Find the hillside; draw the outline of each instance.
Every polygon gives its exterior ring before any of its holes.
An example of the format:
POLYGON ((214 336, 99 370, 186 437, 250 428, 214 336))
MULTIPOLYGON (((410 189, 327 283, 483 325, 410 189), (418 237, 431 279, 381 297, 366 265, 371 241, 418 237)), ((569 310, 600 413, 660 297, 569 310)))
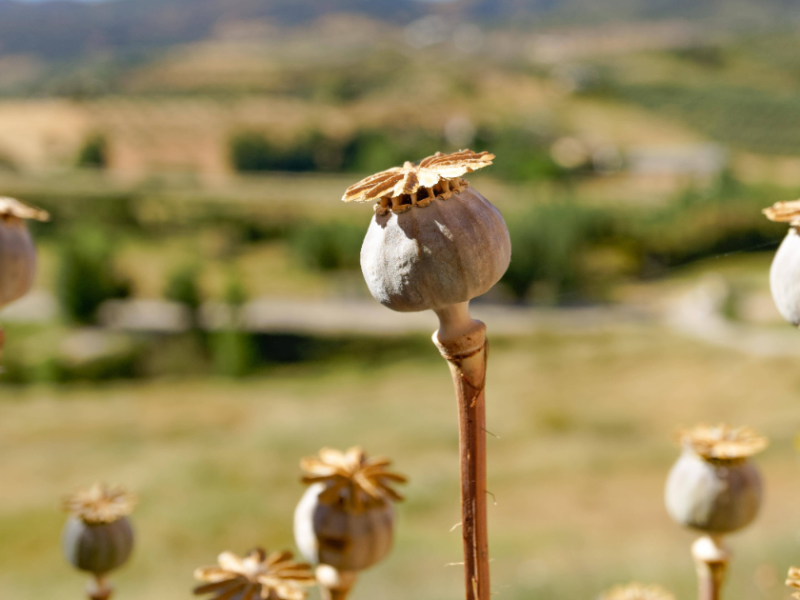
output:
POLYGON ((649 19, 694 19, 725 27, 748 28, 771 26, 800 18, 800 6, 788 0, 708 0, 701 2, 690 0, 464 0, 460 2, 425 2, 409 0, 124 0, 88 4, 59 0, 48 2, 25 3, 12 0, 0 0, 0 54, 31 54, 53 58, 66 58, 87 52, 107 50, 139 50, 204 39, 225 22, 252 19, 269 19, 286 26, 309 22, 327 14, 339 12, 356 13, 380 20, 404 24, 431 12, 440 13, 461 20, 476 20, 486 24, 523 24, 535 26, 649 19))

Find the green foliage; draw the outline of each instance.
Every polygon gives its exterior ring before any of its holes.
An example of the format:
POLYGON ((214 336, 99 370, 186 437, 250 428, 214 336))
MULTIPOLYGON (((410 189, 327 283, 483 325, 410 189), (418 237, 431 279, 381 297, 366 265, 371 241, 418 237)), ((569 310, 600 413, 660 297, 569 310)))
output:
POLYGON ((202 299, 199 282, 200 268, 197 264, 185 264, 173 271, 169 277, 164 292, 164 297, 169 300, 181 303, 190 309, 193 314, 198 310, 202 302, 202 299))
POLYGON ((95 134, 86 139, 79 152, 76 162, 76 166, 81 167, 102 169, 107 167, 108 163, 108 146, 106 138, 100 134, 95 134))
POLYGON ((597 236, 597 227, 593 226, 592 220, 594 211, 570 201, 562 201, 533 207, 518 217, 508 222, 513 251, 511 263, 502 280, 517 298, 525 299, 533 283, 545 283, 554 299, 561 299, 567 294, 573 294, 579 291, 582 283, 581 254, 597 236))
POLYGON ((503 158, 494 163, 491 168, 492 174, 503 179, 522 181, 559 180, 564 179, 570 172, 556 164, 551 157, 549 150, 552 141, 549 135, 522 128, 503 127, 495 129, 483 129, 479 131, 472 149, 487 150, 503 158))
POLYGON ((777 92, 770 90, 718 85, 698 87, 691 87, 670 83, 617 86, 615 90, 617 97, 639 104, 647 108, 664 112, 685 121, 690 126, 716 140, 755 152, 770 154, 800 155, 800 94, 793 92, 777 92))
POLYGON ((92 323, 101 304, 107 300, 117 298, 124 298, 130 295, 130 283, 119 276, 114 266, 114 245, 109 237, 97 228, 85 226, 74 230, 63 238, 59 246, 60 260, 57 282, 57 295, 64 312, 70 320, 79 323, 92 323))
POLYGON ((407 161, 417 161, 440 150, 445 146, 442 136, 418 129, 374 130, 358 130, 346 143, 343 148, 342 170, 365 173, 378 171, 400 165, 407 161))
MULTIPOLYGON (((361 129, 344 139, 332 139, 317 131, 313 131, 289 143, 278 145, 262 133, 255 131, 242 131, 233 136, 230 143, 232 164, 240 172, 276 171, 301 172, 313 171, 370 173, 379 171, 411 161, 415 162, 440 150, 447 151, 454 150, 439 133, 416 128, 398 129, 361 129)), ((526 129, 509 127, 482 128, 471 145, 476 149, 488 150, 504 157, 493 166, 492 172, 500 178, 515 180, 557 180, 565 178, 570 172, 559 166, 552 160, 549 150, 552 140, 551 136, 526 129)))
POLYGON ((292 237, 292 248, 299 259, 306 267, 321 271, 329 271, 341 269, 356 269, 359 265, 360 249, 365 232, 363 226, 336 221, 308 224, 298 229, 292 237))
POLYGON ((269 140, 263 134, 253 131, 248 131, 235 134, 231 141, 231 160, 235 169, 242 172, 275 171, 311 171, 314 167, 311 149, 298 144, 287 148, 281 148, 269 140))
POLYGON ((210 342, 213 366, 216 373, 226 377, 237 378, 245 376, 251 373, 257 364, 257 350, 252 335, 247 332, 236 329, 228 329, 212 334, 210 342))

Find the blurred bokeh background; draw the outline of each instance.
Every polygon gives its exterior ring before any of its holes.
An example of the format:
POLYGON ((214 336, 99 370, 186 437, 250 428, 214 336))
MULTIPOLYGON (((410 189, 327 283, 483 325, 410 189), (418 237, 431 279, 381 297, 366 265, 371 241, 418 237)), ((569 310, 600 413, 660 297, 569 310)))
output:
POLYGON ((358 268, 359 246, 373 211, 338 201, 346 187, 367 174, 434 153, 467 147, 496 153, 496 163, 469 180, 505 213, 515 249, 504 281, 474 305, 493 336, 488 395, 490 439, 491 539, 496 597, 507 600, 592 598, 608 585, 634 579, 661 583, 686 599, 695 593, 689 534, 670 522, 662 505, 663 482, 676 453, 674 429, 697 422, 749 424, 771 437, 762 461, 768 493, 762 516, 748 531, 730 539, 736 555, 727 591, 729 600, 783 599, 786 568, 800 562, 800 480, 794 441, 800 425, 800 334, 781 322, 768 294, 768 264, 787 227, 766 222, 759 209, 800 195, 800 7, 789 0, 124 0, 94 2, 0 0, 0 192, 48 209, 53 222, 32 225, 41 255, 36 291, 0 313, 8 338, 0 389, 0 597, 18 600, 82 598, 84 581, 60 559, 58 497, 95 480, 124 483, 143 499, 135 517, 140 542, 133 562, 115 578, 119 600, 189 598, 193 567, 213 562, 219 551, 292 547, 291 513, 302 492, 297 461, 324 446, 364 445, 372 453, 389 455, 410 479, 393 557, 365 575, 353 598, 441 600, 462 594, 459 533, 447 533, 459 519, 456 416, 449 373, 428 337, 437 325, 433 314, 392 314, 370 298, 358 268))

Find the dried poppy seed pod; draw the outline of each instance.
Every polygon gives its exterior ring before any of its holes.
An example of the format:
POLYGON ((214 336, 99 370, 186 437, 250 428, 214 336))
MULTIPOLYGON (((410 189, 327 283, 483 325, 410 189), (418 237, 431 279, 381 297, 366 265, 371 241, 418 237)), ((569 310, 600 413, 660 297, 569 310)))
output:
POLYGON ((441 326, 433 337, 434 343, 449 364, 459 407, 462 527, 466 600, 490 600, 490 586, 486 490, 485 381, 487 362, 485 325, 469 316, 469 301, 489 290, 504 274, 510 262, 511 246, 507 227, 498 210, 460 177, 465 174, 492 164, 495 155, 464 150, 450 155, 434 154, 415 165, 411 163, 373 175, 347 189, 342 201, 377 201, 375 213, 362 246, 361 263, 366 282, 373 296, 385 306, 398 311, 435 310, 441 326))
POLYGON ((367 232, 361 251, 361 266, 369 290, 380 303, 396 311, 406 312, 439 309, 466 302, 485 293, 500 280, 510 263, 511 247, 508 230, 501 214, 490 202, 460 178, 461 174, 489 165, 494 155, 466 151, 452 155, 438 154, 423 160, 418 167, 410 163, 372 176, 348 189, 343 201, 378 201, 375 214, 367 232))
POLYGON ((776 306, 782 317, 795 326, 800 326, 800 235, 797 230, 800 225, 800 200, 785 202, 779 202, 763 211, 767 218, 773 221, 789 223, 790 227, 773 260, 770 271, 770 286, 773 299, 776 306))
POLYGON ((70 514, 62 534, 62 545, 65 557, 77 569, 91 573, 95 576, 95 582, 88 588, 89 597, 93 600, 106 600, 111 597, 112 590, 105 580, 106 574, 126 563, 133 549, 134 539, 132 528, 127 516, 132 510, 135 503, 134 497, 121 488, 96 484, 87 490, 81 490, 65 498, 64 507, 70 514))
POLYGON ((668 512, 675 521, 684 526, 708 533, 725 534, 741 529, 751 523, 757 515, 761 504, 762 490, 761 478, 756 465, 748 461, 748 457, 766 447, 766 440, 746 428, 732 429, 723 425, 715 428, 701 427, 682 433, 684 451, 670 472, 666 486, 665 499, 668 512))
POLYGON ((762 486, 758 470, 748 459, 765 448, 768 441, 747 427, 731 428, 725 425, 714 427, 699 426, 679 433, 685 450, 669 474, 665 495, 666 506, 671 517, 680 524, 704 533, 691 547, 697 571, 701 600, 718 600, 731 554, 723 543, 723 535, 746 527, 757 515, 761 504, 762 486))
POLYGON ((25 222, 26 218, 46 221, 49 217, 46 212, 26 205, 17 200, 0 197, 0 308, 22 297, 30 290, 35 276, 36 264, 36 250, 25 222))
MULTIPOLYGON (((0 197, 0 308, 24 296, 31 288, 34 280, 36 267, 36 250, 25 222, 26 218, 46 221, 50 217, 46 212, 29 206, 13 198, 0 197)), ((0 359, 4 344, 4 333, 0 327, 0 359)))
POLYGON ((321 449, 319 456, 304 459, 301 464, 305 474, 302 481, 310 486, 295 510, 294 529, 297 546, 306 559, 315 564, 327 566, 320 581, 323 593, 333 600, 344 600, 355 582, 355 574, 376 564, 388 554, 392 546, 394 525, 394 511, 392 503, 403 499, 389 484, 405 482, 405 478, 386 470, 391 461, 380 458, 368 458, 361 448, 355 447, 344 453, 330 449, 321 449))

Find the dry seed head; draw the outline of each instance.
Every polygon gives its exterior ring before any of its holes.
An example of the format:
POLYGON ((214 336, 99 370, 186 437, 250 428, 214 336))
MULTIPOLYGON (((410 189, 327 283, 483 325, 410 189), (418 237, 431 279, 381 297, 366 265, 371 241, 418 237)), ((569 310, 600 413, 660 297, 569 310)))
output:
POLYGON ((135 496, 120 486, 109 486, 104 483, 96 483, 89 488, 79 490, 64 497, 62 505, 64 510, 73 516, 87 523, 112 523, 125 516, 129 515, 133 510, 137 501, 135 496))
POLYGON ((376 212, 384 214, 391 210, 398 214, 413 207, 425 207, 436 198, 449 199, 452 195, 465 189, 469 184, 460 176, 492 164, 495 155, 485 152, 476 153, 466 149, 458 152, 446 155, 439 152, 420 161, 419 166, 407 161, 402 167, 395 167, 370 176, 349 187, 342 198, 344 202, 362 202, 377 201, 376 212))
POLYGON ((637 583, 617 586, 602 594, 601 600, 675 600, 675 597, 665 589, 656 585, 651 585, 647 586, 637 583))
POLYGON ((301 462, 301 467, 304 472, 302 482, 306 484, 324 483, 327 489, 318 496, 320 501, 327 504, 342 504, 348 509, 359 510, 376 505, 383 505, 389 501, 402 501, 403 497, 391 487, 393 483, 403 483, 407 481, 405 477, 387 470, 392 461, 385 458, 369 458, 361 447, 352 447, 344 453, 334 449, 323 448, 317 457, 304 458, 301 462))
POLYGON ((194 573, 195 578, 206 583, 195 588, 193 593, 197 595, 212 593, 212 599, 230 599, 235 597, 241 600, 304 600, 307 596, 306 588, 314 585, 316 581, 310 565, 293 561, 293 553, 286 551, 267 554, 262 548, 253 549, 243 558, 231 552, 224 552, 218 556, 218 565, 196 569, 194 573))
POLYGON ((45 221, 49 220, 49 213, 43 210, 33 207, 13 198, 5 197, 0 197, 0 219, 15 217, 21 219, 28 219, 41 221, 45 221))
POLYGON ((770 207, 761 210, 769 220, 776 222, 783 222, 788 223, 792 226, 800 225, 800 200, 786 201, 777 202, 770 207))
MULTIPOLYGON (((788 572, 786 583, 787 586, 796 590, 800 590, 800 568, 792 566, 788 572)), ((792 595, 793 598, 800 600, 800 592, 797 592, 792 595)))
POLYGON ((679 430, 677 435, 682 445, 690 449, 706 460, 733 461, 745 459, 762 451, 768 446, 768 440, 748 427, 731 427, 725 424, 714 426, 698 425, 693 428, 679 430))

